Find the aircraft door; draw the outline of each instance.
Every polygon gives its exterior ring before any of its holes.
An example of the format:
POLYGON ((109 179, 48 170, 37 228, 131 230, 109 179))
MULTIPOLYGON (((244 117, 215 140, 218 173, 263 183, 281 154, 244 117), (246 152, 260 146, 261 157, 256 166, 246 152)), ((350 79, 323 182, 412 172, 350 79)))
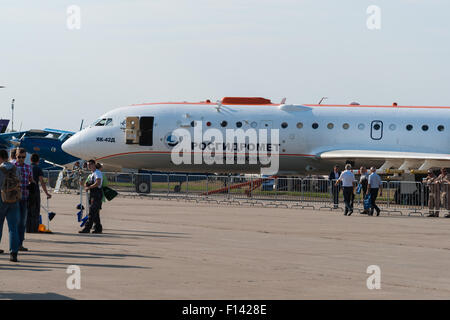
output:
POLYGON ((152 146, 153 144, 153 131, 154 117, 140 117, 140 122, 139 120, 140 128, 140 132, 141 132, 139 140, 139 145, 146 146, 152 146))
POLYGON ((383 122, 378 120, 374 120, 376 121, 372 121, 371 126, 371 138, 374 140, 381 140, 383 136, 383 122))
POLYGON ((127 117, 126 120, 125 137, 126 135, 126 144, 138 144, 144 146, 153 146, 153 131, 154 117, 127 117))
POLYGON ((140 131, 139 128, 139 117, 127 117, 126 120, 125 137, 126 135, 126 144, 138 144, 139 142, 140 131))

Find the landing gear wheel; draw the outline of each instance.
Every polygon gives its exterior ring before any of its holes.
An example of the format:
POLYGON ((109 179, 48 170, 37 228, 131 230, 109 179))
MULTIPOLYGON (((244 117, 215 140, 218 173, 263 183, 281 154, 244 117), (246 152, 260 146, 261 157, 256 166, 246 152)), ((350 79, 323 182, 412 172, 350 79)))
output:
POLYGON ((139 193, 149 193, 150 191, 150 184, 148 182, 142 181, 143 182, 139 182, 136 187, 136 191, 139 193))

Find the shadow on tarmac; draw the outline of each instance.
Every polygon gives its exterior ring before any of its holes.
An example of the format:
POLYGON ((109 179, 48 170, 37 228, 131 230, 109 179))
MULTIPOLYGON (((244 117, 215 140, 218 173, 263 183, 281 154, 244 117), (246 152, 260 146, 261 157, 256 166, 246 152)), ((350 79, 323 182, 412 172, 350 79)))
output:
POLYGON ((0 292, 0 299, 24 300, 74 300, 74 299, 66 296, 55 293, 26 293, 6 292, 0 292))
POLYGON ((132 244, 116 243, 104 242, 111 238, 119 238, 126 239, 131 237, 144 240, 151 238, 187 238, 191 235, 184 233, 160 232, 131 230, 109 229, 107 230, 118 233, 87 234, 69 233, 55 233, 51 234, 45 239, 26 239, 26 242, 39 244, 43 247, 51 247, 52 244, 76 245, 80 248, 86 248, 87 252, 65 251, 57 251, 37 250, 31 249, 27 252, 19 254, 18 258, 19 262, 15 263, 0 264, 0 270, 46 271, 51 271, 55 269, 65 269, 69 265, 75 265, 87 267, 113 268, 122 269, 153 269, 144 265, 129 265, 105 263, 87 263, 82 260, 86 259, 91 260, 105 259, 103 260, 113 260, 133 258, 146 259, 159 259, 162 257, 154 256, 149 256, 136 254, 89 252, 89 245, 102 246, 108 245, 127 246, 137 246, 132 244), (73 237, 73 241, 52 240, 52 235, 67 236, 73 237), (89 241, 83 241, 88 239, 99 240, 99 242, 89 241))
MULTIPOLYGON (((110 229, 106 230, 104 229, 102 234, 95 234, 89 233, 79 234, 78 231, 71 233, 63 233, 55 232, 51 234, 62 236, 80 237, 100 240, 101 239, 112 238, 131 239, 154 238, 172 238, 177 239, 186 238, 190 238, 189 234, 181 233, 176 233, 156 232, 148 231, 126 230, 120 230, 110 229), (129 233, 109 233, 104 231, 108 231, 131 232, 129 233), (132 233, 134 232, 140 232, 138 233, 132 233)), ((111 245, 111 243, 103 243, 96 242, 92 244, 100 244, 111 245)), ((75 242, 67 242, 69 245, 75 242)), ((114 244, 117 245, 124 245, 122 244, 114 244)), ((86 241, 82 243, 87 243, 86 241)))
POLYGON ((53 271, 51 270, 55 268, 49 269, 48 268, 50 267, 39 266, 29 265, 25 265, 21 263, 19 257, 19 262, 15 263, 4 264, 0 264, 0 270, 2 271, 11 270, 18 271, 16 270, 29 271, 53 271))
POLYGON ((70 265, 75 265, 89 267, 114 268, 123 269, 151 269, 151 267, 130 265, 112 264, 101 263, 97 264, 93 263, 84 263, 82 259, 114 259, 137 258, 158 259, 161 257, 153 256, 146 256, 130 254, 110 254, 81 252, 65 252, 51 251, 31 250, 23 254, 19 254, 18 258, 19 262, 6 264, 0 264, 0 270, 13 270, 36 271, 51 271, 54 269, 65 269, 70 265), (54 260, 46 260, 40 261, 33 259, 33 257, 37 258, 42 257, 46 257, 55 258, 54 260), (70 259, 69 261, 61 261, 56 258, 70 259))
POLYGON ((132 254, 112 254, 102 253, 80 252, 66 252, 50 251, 32 250, 22 255, 25 256, 45 256, 59 258, 64 258, 87 259, 96 258, 115 259, 119 259, 132 257, 139 258, 161 258, 156 256, 147 256, 132 254))

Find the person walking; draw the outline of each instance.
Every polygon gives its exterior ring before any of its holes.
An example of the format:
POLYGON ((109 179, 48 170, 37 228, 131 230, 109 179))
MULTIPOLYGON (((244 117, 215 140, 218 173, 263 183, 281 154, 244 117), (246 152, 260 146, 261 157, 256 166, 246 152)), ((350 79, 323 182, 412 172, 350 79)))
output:
POLYGON ((436 175, 435 176, 434 172, 430 169, 429 168, 427 177, 423 179, 423 183, 428 187, 429 197, 428 196, 429 213, 426 217, 439 217, 440 203, 440 185, 436 175))
POLYGON ((336 182, 335 184, 336 188, 340 182, 342 182, 344 199, 345 205, 345 210, 344 215, 349 216, 353 213, 352 198, 354 194, 355 181, 355 177, 353 173, 351 172, 351 168, 352 168, 350 164, 346 164, 345 169, 345 170, 340 176, 336 182))
POLYGON ((88 160, 88 166, 92 173, 88 178, 85 184, 85 191, 90 193, 89 196, 89 212, 88 219, 83 229, 78 232, 81 233, 89 233, 92 227, 94 227, 94 231, 91 233, 102 233, 102 227, 100 219, 100 211, 102 203, 103 193, 102 189, 103 177, 102 173, 96 168, 96 164, 95 160, 88 160))
POLYGON ((15 165, 17 169, 19 177, 22 196, 21 200, 19 202, 20 215, 19 220, 19 241, 20 239, 19 251, 28 251, 28 249, 23 246, 25 235, 28 211, 29 186, 31 183, 35 183, 32 176, 31 166, 25 163, 26 153, 26 149, 20 148, 16 154, 16 161, 15 165))
POLYGON ((371 196, 370 197, 371 207, 369 215, 372 217, 375 209, 377 213, 377 216, 379 216, 381 210, 379 208, 376 204, 376 200, 378 195, 378 191, 380 196, 382 195, 382 184, 381 177, 376 173, 376 169, 375 167, 371 167, 370 172, 371 170, 371 174, 369 176, 368 183, 368 187, 367 194, 371 196))
POLYGON ((28 204, 28 208, 27 223, 26 231, 29 233, 38 233, 39 224, 41 201, 39 182, 48 199, 52 198, 50 194, 47 190, 46 185, 43 178, 43 172, 39 165, 40 158, 38 154, 31 154, 31 167, 33 179, 35 183, 30 184, 28 204))
MULTIPOLYGON (((363 196, 363 200, 367 193, 368 185, 368 179, 369 175, 366 168, 364 167, 360 167, 360 174, 361 174, 360 178, 359 183, 361 186, 361 193, 363 196)), ((363 214, 367 214, 369 213, 369 209, 365 209, 359 213, 363 214)))
POLYGON ((329 180, 331 185, 331 189, 333 196, 334 209, 338 209, 339 199, 340 186, 335 184, 335 183, 339 178, 341 174, 341 172, 339 170, 339 166, 337 165, 335 165, 333 169, 334 170, 330 172, 329 176, 329 180))
MULTIPOLYGON (((19 235, 19 218, 20 214, 19 205, 19 201, 21 196, 20 183, 15 165, 8 162, 8 154, 6 150, 2 149, 0 151, 0 187, 1 191, 0 204, 0 242, 1 242, 3 226, 5 217, 7 221, 9 232, 10 261, 14 262, 18 262, 17 258, 20 244, 19 235)), ((0 250, 1 254, 4 250, 0 250)))

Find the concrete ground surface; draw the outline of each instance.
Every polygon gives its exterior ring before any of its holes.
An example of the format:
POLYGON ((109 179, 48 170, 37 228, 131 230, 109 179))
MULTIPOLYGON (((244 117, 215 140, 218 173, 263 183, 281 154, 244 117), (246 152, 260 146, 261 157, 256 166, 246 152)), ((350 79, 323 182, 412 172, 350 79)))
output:
MULTIPOLYGON (((246 207, 200 204, 186 202, 125 198, 119 197, 105 204, 101 214, 104 234, 79 234, 75 208, 79 198, 75 195, 54 195, 50 209, 58 214, 51 223, 52 234, 27 234, 24 245, 31 250, 19 255, 19 263, 10 262, 8 253, 0 255, 0 299, 450 299, 450 219, 401 216, 369 217, 355 213, 348 218, 339 211, 329 211, 246 207), (381 271, 381 290, 369 290, 366 285, 369 265, 378 265, 381 271), (81 271, 81 289, 68 290, 66 283, 68 276, 67 267, 71 265, 78 265, 81 271)), ((8 231, 5 222, 0 249, 8 250, 8 231)))

